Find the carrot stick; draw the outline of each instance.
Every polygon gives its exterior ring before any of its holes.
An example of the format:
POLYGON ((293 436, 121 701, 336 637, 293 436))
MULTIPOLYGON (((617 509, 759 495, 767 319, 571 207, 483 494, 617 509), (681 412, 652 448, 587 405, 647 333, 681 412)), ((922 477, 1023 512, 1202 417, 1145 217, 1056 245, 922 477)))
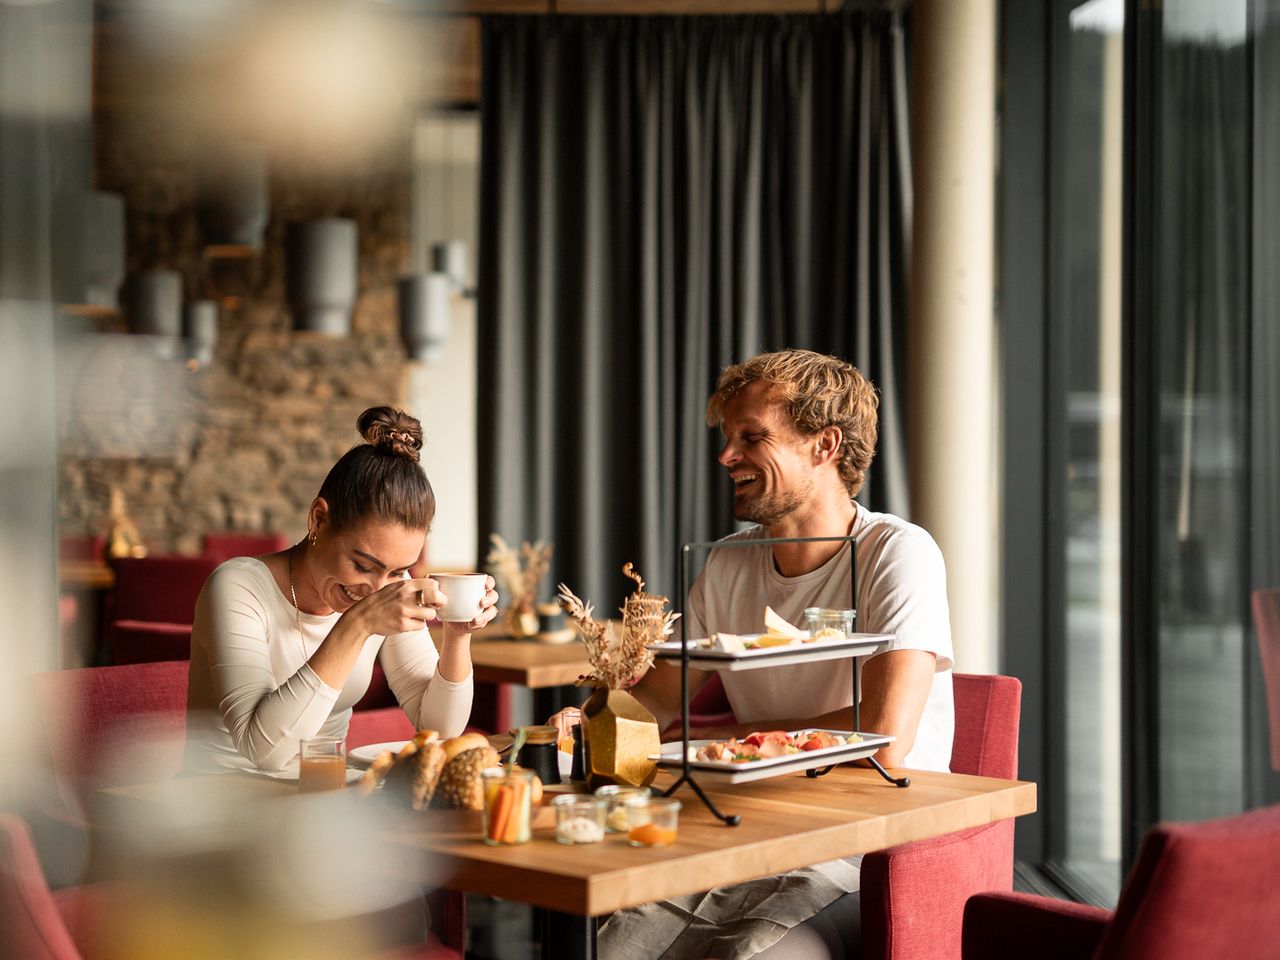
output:
POLYGON ((511 843, 519 842, 522 818, 519 813, 525 802, 524 794, 529 788, 527 783, 517 779, 511 786, 507 788, 511 797, 510 815, 505 824, 505 830, 501 837, 504 842, 511 843))
POLYGON ((499 841, 503 840, 511 815, 513 804, 513 792, 508 786, 500 786, 495 794, 490 814, 489 833, 490 839, 499 841))

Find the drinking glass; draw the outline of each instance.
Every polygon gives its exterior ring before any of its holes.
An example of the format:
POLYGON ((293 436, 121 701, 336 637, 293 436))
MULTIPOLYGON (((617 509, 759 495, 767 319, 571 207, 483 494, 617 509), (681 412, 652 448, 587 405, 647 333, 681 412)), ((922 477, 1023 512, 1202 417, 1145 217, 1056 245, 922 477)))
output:
POLYGON ((346 783, 346 747, 344 738, 311 738, 300 741, 298 789, 304 793, 343 789, 346 783))

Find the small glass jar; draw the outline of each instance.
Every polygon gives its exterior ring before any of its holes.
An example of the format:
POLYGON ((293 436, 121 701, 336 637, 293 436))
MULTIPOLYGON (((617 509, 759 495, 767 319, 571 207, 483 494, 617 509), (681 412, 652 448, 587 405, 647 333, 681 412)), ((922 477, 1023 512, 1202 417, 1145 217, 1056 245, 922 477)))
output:
POLYGON ((853 625, 856 611, 851 609, 836 609, 811 607, 804 610, 808 622, 809 640, 844 639, 853 634, 853 625))
POLYGON ((572 794, 564 794, 554 798, 552 804, 556 819, 556 838, 559 843, 570 845, 601 842, 605 834, 605 802, 597 797, 572 794))
POLYGON ((667 846, 673 844, 677 837, 678 817, 681 806, 680 801, 667 797, 637 797, 629 800, 626 805, 629 828, 627 835, 628 841, 632 846, 649 847, 667 846))
POLYGON ((607 833, 626 833, 629 827, 626 809, 626 805, 629 800, 636 797, 647 798, 652 794, 649 788, 624 785, 607 785, 597 788, 594 795, 606 804, 605 818, 607 833))
POLYGON ((489 845, 520 844, 529 842, 531 834, 532 780, 535 774, 529 770, 502 766, 483 769, 481 773, 484 797, 483 820, 483 839, 489 845))

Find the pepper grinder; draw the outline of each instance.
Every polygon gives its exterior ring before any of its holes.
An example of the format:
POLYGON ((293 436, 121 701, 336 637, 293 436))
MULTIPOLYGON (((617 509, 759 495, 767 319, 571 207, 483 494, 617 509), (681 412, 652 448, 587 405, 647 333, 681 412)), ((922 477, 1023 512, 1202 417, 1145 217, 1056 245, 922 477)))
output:
POLYGON ((582 782, 586 780, 584 759, 583 730, 581 724, 575 724, 570 728, 573 742, 572 762, 570 776, 570 780, 576 782, 582 782))

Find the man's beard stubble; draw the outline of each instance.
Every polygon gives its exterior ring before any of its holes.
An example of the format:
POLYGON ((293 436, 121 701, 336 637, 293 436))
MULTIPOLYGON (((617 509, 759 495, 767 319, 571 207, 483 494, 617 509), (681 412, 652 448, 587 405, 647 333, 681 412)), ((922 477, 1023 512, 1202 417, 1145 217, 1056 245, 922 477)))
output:
POLYGON ((764 495, 743 503, 734 505, 734 515, 736 520, 754 523, 767 527, 774 526, 797 510, 809 497, 812 491, 812 480, 806 480, 798 491, 787 491, 764 495))

